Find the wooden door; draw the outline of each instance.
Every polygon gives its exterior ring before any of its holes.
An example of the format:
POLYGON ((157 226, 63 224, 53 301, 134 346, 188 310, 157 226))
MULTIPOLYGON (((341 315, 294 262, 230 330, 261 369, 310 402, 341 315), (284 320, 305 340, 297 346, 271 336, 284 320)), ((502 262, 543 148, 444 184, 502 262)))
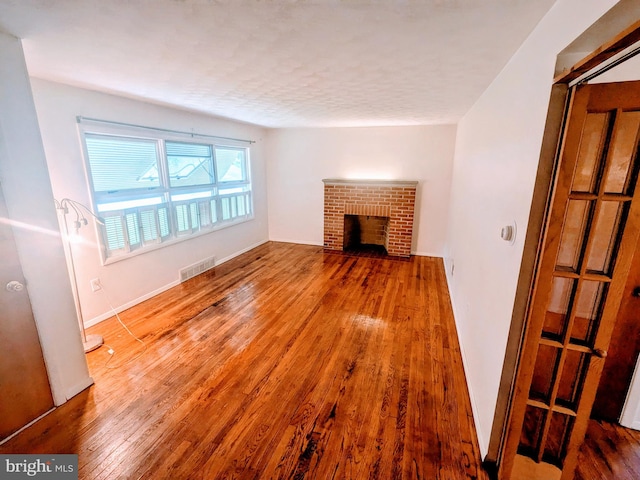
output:
POLYGON ((500 479, 511 479, 516 456, 527 457, 537 464, 555 465, 563 479, 572 479, 579 449, 582 444, 640 230, 640 189, 638 185, 638 143, 640 131, 640 81, 614 84, 584 85, 574 89, 562 141, 557 169, 544 232, 512 397, 505 440, 499 464, 500 479))
POLYGON ((0 187, 0 416, 0 441, 49 410, 54 406, 40 343, 27 292, 16 248, 12 230, 9 224, 5 201, 0 187))
POLYGON ((632 379, 640 348, 640 289, 640 243, 638 243, 624 291, 621 305, 617 318, 611 341, 592 412, 592 418, 602 419, 614 422, 619 422, 632 379))

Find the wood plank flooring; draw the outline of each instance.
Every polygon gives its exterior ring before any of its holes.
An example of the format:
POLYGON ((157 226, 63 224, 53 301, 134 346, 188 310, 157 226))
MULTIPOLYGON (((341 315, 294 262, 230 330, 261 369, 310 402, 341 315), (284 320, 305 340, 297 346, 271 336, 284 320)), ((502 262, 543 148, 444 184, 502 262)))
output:
MULTIPOLYGON (((640 478, 640 431, 635 431, 607 421, 590 419, 585 439, 580 450, 574 480, 636 480, 640 478)), ((559 480, 562 472, 552 465, 543 462, 538 464, 528 457, 519 456, 516 460, 513 476, 514 480, 559 480)))
POLYGON ((268 243, 120 314, 123 320, 147 345, 138 344, 113 318, 92 328, 116 351, 111 359, 106 346, 88 354, 90 371, 97 383, 1 447, 1 453, 78 453, 80 479, 267 479, 271 478, 312 479, 487 479, 480 462, 466 384, 441 259, 419 257, 403 260, 357 257, 323 252, 321 247, 268 243))
POLYGON ((606 421, 591 419, 589 424, 586 436, 580 452, 578 466, 576 471, 575 480, 636 480, 640 478, 640 431, 631 430, 606 421))

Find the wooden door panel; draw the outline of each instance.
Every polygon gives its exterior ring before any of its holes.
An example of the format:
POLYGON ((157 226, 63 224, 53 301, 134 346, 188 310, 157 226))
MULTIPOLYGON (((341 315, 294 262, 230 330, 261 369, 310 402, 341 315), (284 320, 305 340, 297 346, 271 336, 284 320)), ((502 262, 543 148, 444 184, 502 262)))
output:
POLYGON ((638 243, 625 288, 621 305, 614 330, 592 412, 592 417, 617 422, 620 417, 632 379, 640 348, 640 297, 633 295, 634 289, 640 285, 640 243, 638 243))
POLYGON ((640 137, 640 82, 626 82, 624 86, 616 85, 610 89, 604 84, 579 86, 575 90, 561 147, 558 166, 528 315, 527 328, 521 354, 500 471, 501 478, 509 478, 516 453, 560 468, 564 479, 572 478, 578 451, 583 439, 609 344, 640 229, 640 200, 638 181, 638 141, 640 137))
POLYGON ((40 343, 26 288, 18 291, 10 291, 5 287, 11 280, 25 284, 11 228, 8 223, 8 217, 1 189, 0 191, 0 250, 1 254, 0 269, 0 429, 0 441, 36 418, 53 408, 53 401, 40 343))

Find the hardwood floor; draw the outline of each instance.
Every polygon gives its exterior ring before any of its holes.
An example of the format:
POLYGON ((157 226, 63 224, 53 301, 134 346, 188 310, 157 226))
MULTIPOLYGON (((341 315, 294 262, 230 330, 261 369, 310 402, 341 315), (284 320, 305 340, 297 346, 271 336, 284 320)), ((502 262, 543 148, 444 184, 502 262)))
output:
MULTIPOLYGON (((636 480, 640 478, 640 431, 635 431, 607 421, 590 419, 585 439, 580 449, 574 480, 636 480)), ((528 457, 518 456, 516 460, 513 477, 514 480, 559 480, 562 472, 555 467, 544 462, 537 464, 528 457)))
POLYGON ((222 478, 255 479, 283 478, 344 479, 487 479, 482 470, 465 379, 441 259, 422 257, 400 260, 358 257, 324 252, 321 247, 268 243, 120 314, 122 319, 147 345, 138 344, 113 318, 89 330, 101 333, 115 353, 111 359, 106 346, 88 354, 90 371, 97 383, 1 447, 1 453, 78 453, 80 479, 213 479, 222 478))
POLYGON ((576 471, 575 480, 636 480, 640 478, 640 431, 631 430, 609 422, 591 419, 589 424, 586 436, 580 452, 578 466, 576 471))

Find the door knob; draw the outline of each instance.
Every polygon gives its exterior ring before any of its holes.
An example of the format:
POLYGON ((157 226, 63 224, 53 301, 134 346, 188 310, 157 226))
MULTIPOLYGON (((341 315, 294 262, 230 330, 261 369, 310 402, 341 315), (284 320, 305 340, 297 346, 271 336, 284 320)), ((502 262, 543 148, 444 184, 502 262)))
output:
POLYGON ((640 297, 640 286, 636 287, 635 287, 632 293, 633 296, 636 297, 640 297))
POLYGON ((10 281, 6 286, 6 290, 12 292, 19 292, 23 290, 25 286, 21 283, 17 281, 10 281))
POLYGON ((602 349, 596 348, 592 350, 593 355, 594 355, 599 358, 606 358, 607 356, 607 351, 602 349))

